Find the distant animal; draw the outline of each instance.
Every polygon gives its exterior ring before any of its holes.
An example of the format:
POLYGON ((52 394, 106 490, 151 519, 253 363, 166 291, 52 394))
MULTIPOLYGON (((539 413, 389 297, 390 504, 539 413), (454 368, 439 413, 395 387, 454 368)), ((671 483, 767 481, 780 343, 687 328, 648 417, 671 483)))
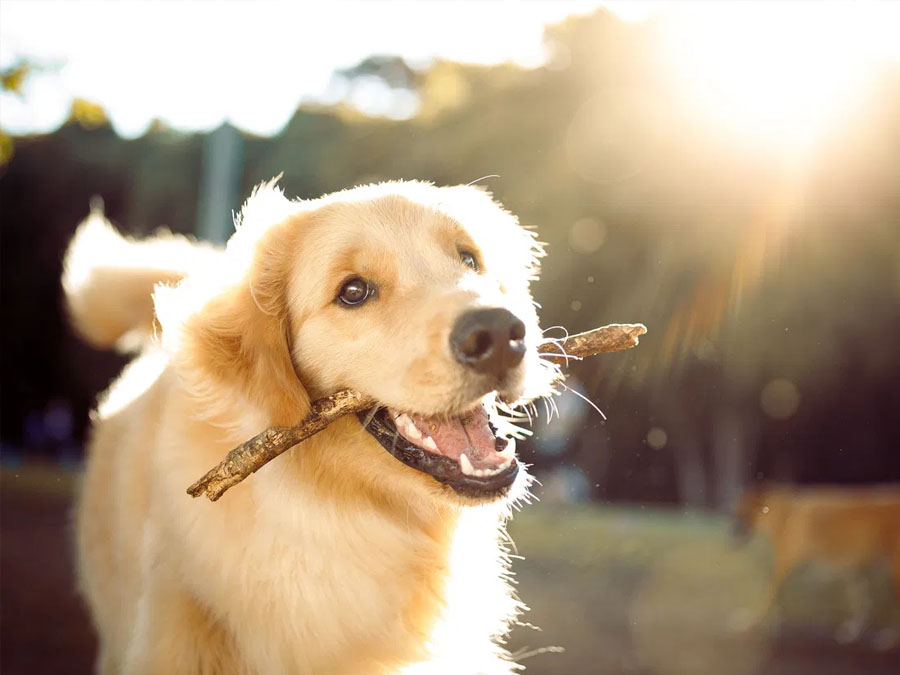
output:
POLYGON ((272 182, 259 187, 244 205, 234 234, 223 250, 167 235, 137 242, 119 235, 98 211, 79 227, 66 257, 63 284, 74 325, 93 343, 106 348, 127 339, 142 350, 103 396, 96 412, 76 522, 79 578, 99 635, 98 671, 103 675, 240 674, 509 674, 517 668, 501 641, 522 606, 510 589, 503 531, 513 503, 526 494, 530 479, 515 455, 514 427, 497 411, 549 393, 557 368, 539 357, 536 347, 542 339, 529 287, 542 252, 536 238, 484 191, 470 186, 438 187, 417 181, 363 186, 310 201, 290 201, 272 182), (215 503, 189 498, 185 489, 236 445, 272 425, 293 425, 305 417, 311 400, 344 388, 359 389, 380 402, 369 414, 345 418, 283 455, 215 503))
MULTIPOLYGON (((739 534, 746 535, 755 530, 770 537, 773 553, 773 565, 769 592, 749 618, 748 624, 759 621, 777 604, 782 586, 789 573, 802 562, 814 560, 830 564, 853 576, 867 563, 882 561, 889 564, 895 593, 895 607, 900 610, 900 485, 882 485, 860 487, 764 485, 745 489, 736 511, 736 527, 739 534)), ((871 599, 857 593, 850 597, 852 615, 838 630, 836 636, 844 642, 858 638, 870 619, 871 599)), ((900 622, 895 611, 895 625, 887 629, 878 639, 885 647, 896 643, 900 634, 900 622)))

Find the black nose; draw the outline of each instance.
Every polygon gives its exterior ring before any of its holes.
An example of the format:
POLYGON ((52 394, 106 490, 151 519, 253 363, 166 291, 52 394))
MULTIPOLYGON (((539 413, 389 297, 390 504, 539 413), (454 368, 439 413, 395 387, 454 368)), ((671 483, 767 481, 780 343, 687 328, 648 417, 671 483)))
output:
POLYGON ((506 309, 499 308, 468 310, 458 318, 450 337, 451 352, 458 361, 479 372, 493 375, 499 379, 521 362, 525 353, 524 339, 526 330, 523 322, 506 309))

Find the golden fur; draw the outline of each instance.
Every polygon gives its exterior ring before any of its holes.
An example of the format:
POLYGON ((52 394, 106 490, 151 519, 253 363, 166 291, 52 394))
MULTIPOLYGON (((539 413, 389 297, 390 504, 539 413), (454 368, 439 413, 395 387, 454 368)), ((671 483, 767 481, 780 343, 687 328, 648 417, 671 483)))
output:
MULTIPOLYGON (((801 563, 816 560, 852 572, 871 562, 886 561, 890 566, 896 602, 900 604, 900 486, 838 487, 804 487, 771 485, 751 488, 743 493, 737 509, 737 520, 742 530, 762 532, 770 538, 773 550, 773 567, 770 591, 751 618, 754 622, 763 618, 777 602, 781 587, 788 574, 801 563)), ((861 610, 842 627, 846 639, 856 638, 868 618, 861 610)))
POLYGON ((237 230, 224 250, 200 246, 167 234, 143 244, 121 238, 97 212, 81 226, 68 253, 63 281, 75 325, 98 346, 112 346, 128 334, 155 334, 100 400, 77 517, 78 573, 100 637, 99 672, 129 674, 217 673, 260 674, 510 673, 516 668, 499 644, 521 607, 509 588, 503 528, 512 500, 525 496, 528 479, 523 469, 508 499, 486 503, 460 497, 430 477, 395 460, 352 418, 345 418, 277 459, 215 503, 191 499, 184 490, 237 443, 274 424, 294 424, 304 417, 311 399, 344 387, 356 388, 395 408, 426 414, 462 413, 481 398, 445 347, 454 318, 463 310, 479 306, 505 306, 526 323, 528 352, 506 395, 524 400, 549 393, 553 370, 535 352, 541 336, 529 289, 541 251, 532 236, 480 189, 400 182, 357 188, 312 201, 288 201, 273 184, 261 186, 243 207, 237 230), (356 273, 379 283, 378 300, 350 310, 333 302, 345 278, 356 273), (459 263, 459 246, 476 252, 485 270, 478 275, 459 263))

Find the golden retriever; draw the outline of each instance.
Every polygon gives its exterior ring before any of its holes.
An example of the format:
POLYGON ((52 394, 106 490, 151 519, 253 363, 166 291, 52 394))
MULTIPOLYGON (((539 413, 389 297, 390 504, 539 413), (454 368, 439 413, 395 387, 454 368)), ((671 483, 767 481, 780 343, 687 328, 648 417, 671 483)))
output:
POLYGON ((120 236, 98 212, 81 224, 67 253, 63 284, 74 325, 95 345, 142 344, 141 352, 103 396, 96 411, 76 523, 79 578, 100 638, 98 672, 108 674, 430 674, 509 673, 518 669, 501 643, 522 606, 509 588, 504 526, 514 501, 527 495, 528 475, 515 456, 514 428, 500 411, 550 393, 556 370, 535 351, 542 335, 529 289, 542 250, 532 234, 481 189, 401 181, 361 187, 309 201, 288 201, 273 182, 259 187, 244 205, 235 232, 223 250, 166 234, 139 243, 120 236), (343 418, 271 463, 215 503, 191 499, 184 490, 238 443, 272 425, 292 425, 303 419, 311 400, 347 387, 363 391, 381 403, 371 414, 343 418))
MULTIPOLYGON (((896 603, 900 603, 900 486, 832 487, 825 486, 801 487, 786 485, 771 485, 748 488, 742 495, 736 511, 736 522, 739 533, 762 532, 771 539, 773 551, 773 567, 770 590, 760 605, 744 623, 754 623, 765 617, 777 602, 782 585, 789 573, 803 562, 817 560, 852 573, 869 563, 883 561, 890 565, 896 603)), ((837 637, 844 642, 857 639, 869 620, 870 600, 857 595, 850 598, 853 608, 852 616, 838 629, 837 637)), ((895 643, 900 635, 899 624, 885 630, 878 640, 886 647, 895 643)))

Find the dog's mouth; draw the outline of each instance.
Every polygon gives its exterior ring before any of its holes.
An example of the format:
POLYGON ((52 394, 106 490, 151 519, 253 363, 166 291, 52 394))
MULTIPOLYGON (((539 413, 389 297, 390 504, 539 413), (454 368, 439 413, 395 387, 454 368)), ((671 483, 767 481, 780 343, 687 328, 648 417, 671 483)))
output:
POLYGON ((515 440, 498 437, 485 409, 481 405, 474 410, 457 417, 435 418, 400 412, 387 408, 379 409, 374 415, 369 411, 358 414, 367 431, 393 456, 408 466, 425 473, 463 495, 482 499, 499 497, 506 493, 515 480, 519 467, 515 457, 515 440))

